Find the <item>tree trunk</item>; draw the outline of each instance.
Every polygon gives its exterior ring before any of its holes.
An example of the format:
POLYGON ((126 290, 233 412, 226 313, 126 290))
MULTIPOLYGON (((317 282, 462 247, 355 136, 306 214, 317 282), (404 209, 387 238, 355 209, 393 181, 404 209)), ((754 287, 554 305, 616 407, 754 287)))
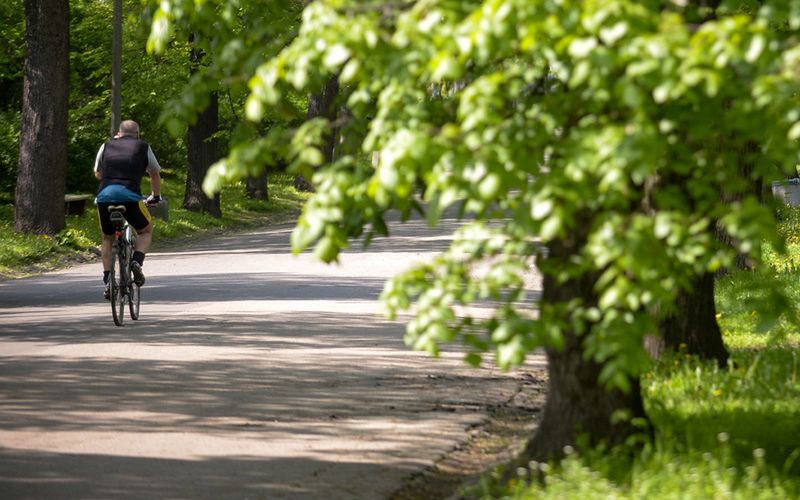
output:
MULTIPOLYGON (((726 367, 729 358, 729 354, 723 342, 721 330, 717 321, 714 291, 715 276, 727 274, 726 268, 715 273, 708 273, 695 277, 690 290, 680 292, 675 304, 677 310, 663 320, 659 326, 663 344, 656 347, 654 352, 657 356, 663 348, 698 356, 704 359, 715 359, 720 367, 726 367)), ((750 194, 763 202, 763 182, 759 179, 752 179, 754 165, 753 156, 759 152, 757 144, 749 142, 737 148, 738 173, 743 179, 748 180, 751 188, 750 194)), ((721 244, 733 248, 737 248, 737 243, 720 225, 714 224, 715 236, 721 244)), ((737 252, 734 264, 739 270, 752 270, 753 262, 747 255, 737 252)), ((741 201, 748 193, 730 193, 722 192, 722 200, 729 204, 741 201)), ((731 148, 722 139, 719 148, 731 148)))
POLYGON ((569 338, 563 350, 547 349, 548 371, 549 376, 547 397, 542 420, 536 434, 523 453, 523 463, 533 460, 544 461, 563 457, 563 450, 566 445, 575 446, 580 435, 586 435, 591 445, 603 443, 613 446, 622 443, 633 434, 642 430, 633 426, 630 420, 613 421, 613 416, 620 410, 636 418, 646 418, 638 378, 631 381, 631 390, 627 394, 617 389, 609 391, 597 383, 602 366, 584 357, 579 338, 573 335, 569 338))
POLYGON ((188 126, 187 152, 188 160, 186 184, 186 188, 183 206, 186 210, 206 212, 215 217, 221 217, 220 194, 216 193, 213 198, 209 198, 202 189, 202 184, 208 170, 218 159, 216 134, 218 130, 218 99, 217 94, 213 92, 208 106, 198 116, 196 124, 188 126))
MULTIPOLYGON (((215 217, 221 217, 220 194, 216 193, 213 198, 209 198, 201 188, 208 169, 218 160, 217 139, 215 135, 218 131, 218 94, 214 91, 210 97, 209 104, 198 116, 196 122, 188 127, 187 138, 187 154, 188 160, 185 195, 183 205, 188 210, 205 212, 215 217)), ((192 72, 196 72, 203 55, 201 51, 193 48, 190 54, 190 60, 192 64, 192 72)))
POLYGON ((25 59, 18 173, 15 197, 15 227, 16 231, 42 234, 54 234, 65 228, 65 211, 64 198, 66 181, 69 72, 69 0, 25 0, 26 36, 26 55, 25 59))
POLYGON ((720 328, 717 321, 714 291, 715 276, 711 273, 707 273, 696 278, 691 291, 681 291, 676 301, 677 312, 670 315, 661 322, 660 329, 665 348, 699 356, 706 359, 715 359, 721 368, 727 365, 729 354, 724 345, 720 328))
POLYGON ((247 178, 246 188, 247 194, 250 199, 264 201, 268 201, 269 197, 268 184, 268 170, 266 166, 258 176, 252 176, 247 178))
MULTIPOLYGON (((648 350, 653 357, 658 358, 665 349, 696 355, 704 359, 713 359, 722 367, 727 365, 729 354, 723 343, 721 330, 717 321, 714 291, 715 273, 706 273, 694 276, 690 289, 680 291, 675 303, 675 311, 660 321, 658 339, 650 338, 646 340, 648 350)), ((750 179, 753 167, 752 156, 758 149, 751 143, 739 149, 737 156, 739 175, 746 179, 750 179)), ((715 223, 710 230, 714 232, 711 236, 716 238, 724 245, 734 246, 734 240, 715 223)), ((737 254, 736 265, 743 270, 753 265, 745 255, 737 254)), ((730 204, 743 198, 741 194, 723 193, 721 195, 722 201, 730 204)), ((691 178, 674 179, 673 184, 686 190, 691 178)), ((755 181, 750 183, 756 195, 761 199, 761 181, 755 181)), ((722 151, 731 147, 724 139, 720 137, 718 146, 722 151)))
POLYGON ((122 20, 123 8, 123 4, 122 0, 114 0, 113 5, 113 28, 112 51, 112 107, 110 127, 110 137, 113 137, 118 130, 121 122, 121 86, 122 64, 122 35, 123 25, 122 20))
MULTIPOLYGON (((742 201, 747 194, 754 195, 759 202, 764 202, 764 187, 763 180, 759 178, 753 179, 754 163, 754 157, 759 151, 758 145, 751 141, 749 141, 737 149, 737 159, 739 174, 743 179, 750 180, 750 193, 730 193, 722 192, 723 201, 729 204, 742 201)), ((738 243, 721 225, 717 225, 716 230, 716 236, 718 241, 724 245, 734 249, 738 247, 738 243)), ((737 251, 734 263, 735 268, 741 270, 754 270, 754 262, 749 256, 737 251)), ((722 276, 727 274, 730 270, 722 268, 717 272, 717 276, 722 276)))
MULTIPOLYGON (((335 102, 339 92, 338 75, 333 75, 326 83, 320 93, 309 96, 307 119, 319 117, 324 117, 331 123, 335 122, 337 115, 337 110, 335 102)), ((336 134, 334 130, 328 130, 324 137, 324 144, 321 151, 323 155, 325 162, 329 163, 333 161, 336 141, 336 134)), ((313 191, 313 187, 310 180, 301 175, 295 176, 294 187, 301 191, 313 191)))
MULTIPOLYGON (((598 379, 603 366, 585 357, 583 345, 584 334, 573 331, 566 331, 564 337, 565 342, 562 350, 547 348, 549 385, 543 417, 539 428, 521 456, 521 465, 535 459, 540 461, 560 458, 566 445, 574 446, 581 435, 586 434, 590 439, 590 444, 605 443, 612 446, 623 442, 637 430, 630 419, 613 421, 612 417, 620 411, 624 411, 632 418, 646 418, 638 378, 630 380, 631 390, 627 393, 617 390, 608 390, 599 384, 598 379)), ((595 305, 597 301, 594 290, 597 276, 591 274, 572 279, 564 283, 559 283, 545 270, 549 262, 566 262, 580 246, 574 242, 553 242, 548 247, 548 256, 542 264, 544 274, 542 304, 544 308, 548 305, 563 304, 576 299, 587 305, 595 305)))

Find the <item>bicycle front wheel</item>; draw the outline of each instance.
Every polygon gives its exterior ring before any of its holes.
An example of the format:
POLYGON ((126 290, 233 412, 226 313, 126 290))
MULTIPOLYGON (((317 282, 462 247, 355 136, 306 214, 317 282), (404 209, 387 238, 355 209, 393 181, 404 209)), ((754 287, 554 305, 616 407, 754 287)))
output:
POLYGON ((122 326, 124 317, 124 295, 125 282, 123 278, 124 267, 121 263, 117 261, 117 255, 113 255, 111 265, 109 277, 110 289, 110 298, 112 310, 112 315, 115 325, 122 326))
POLYGON ((140 302, 140 287, 135 284, 130 264, 133 252, 135 247, 136 235, 132 227, 127 226, 124 233, 125 247, 126 250, 124 259, 125 263, 127 288, 126 289, 130 316, 132 320, 138 320, 139 316, 140 302))
POLYGON ((128 301, 130 316, 132 320, 139 320, 140 296, 140 287, 134 283, 132 275, 128 275, 129 290, 128 301))

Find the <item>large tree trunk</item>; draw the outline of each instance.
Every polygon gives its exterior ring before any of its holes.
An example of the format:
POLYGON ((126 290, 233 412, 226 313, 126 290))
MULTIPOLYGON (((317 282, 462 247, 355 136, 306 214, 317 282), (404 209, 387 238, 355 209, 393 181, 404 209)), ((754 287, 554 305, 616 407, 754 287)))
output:
MULTIPOLYGON (((309 96, 307 119, 319 117, 324 117, 331 123, 335 122, 337 115, 337 110, 335 103, 339 90, 338 75, 333 75, 326 83, 320 93, 309 96)), ((334 130, 329 129, 324 136, 324 143, 322 151, 325 162, 329 163, 333 161, 336 141, 336 134, 334 130)), ((294 185, 296 189, 303 191, 313 191, 313 187, 310 181, 301 175, 295 177, 294 185)))
POLYGON ((69 0, 25 0, 26 34, 26 55, 24 73, 20 150, 15 198, 15 227, 16 231, 42 234, 54 234, 65 228, 65 212, 64 199, 66 179, 69 70, 69 0))
MULTIPOLYGON (((584 335, 573 331, 566 331, 562 350, 547 348, 549 385, 543 417, 538 430, 521 456, 521 463, 526 464, 530 460, 547 460, 562 457, 564 446, 575 445, 578 437, 584 434, 589 436, 592 444, 603 442, 609 445, 619 444, 638 430, 630 420, 615 420, 611 418, 621 410, 633 418, 646 418, 638 378, 630 380, 631 390, 627 393, 617 390, 607 390, 598 381, 603 366, 585 357, 583 343, 584 335)), ((548 256, 543 263, 544 276, 542 306, 562 304, 578 299, 588 306, 595 305, 597 301, 595 293, 596 276, 591 273, 559 284, 546 270, 548 262, 566 262, 579 246, 576 242, 555 242, 548 245, 548 256)))
POLYGON ((542 461, 561 458, 565 445, 575 446, 578 438, 584 434, 590 438, 590 444, 606 443, 613 446, 622 443, 633 434, 640 431, 628 420, 615 421, 613 417, 617 411, 623 411, 636 418, 646 418, 638 379, 631 380, 631 390, 627 393, 617 390, 607 390, 598 384, 598 378, 603 366, 585 359, 580 345, 580 338, 571 335, 562 351, 547 348, 548 370, 549 376, 547 398, 541 424, 523 454, 523 463, 532 460, 542 461))
MULTIPOLYGON (((208 106, 198 115, 196 122, 188 127, 187 138, 187 156, 188 161, 185 193, 183 207, 192 211, 203 211, 215 217, 221 217, 220 196, 218 192, 210 199, 201 188, 208 169, 218 160, 218 153, 216 133, 218 132, 218 94, 215 92, 211 94, 208 106)), ((190 52, 190 60, 192 64, 192 72, 196 72, 203 56, 202 52, 194 48, 190 52)))

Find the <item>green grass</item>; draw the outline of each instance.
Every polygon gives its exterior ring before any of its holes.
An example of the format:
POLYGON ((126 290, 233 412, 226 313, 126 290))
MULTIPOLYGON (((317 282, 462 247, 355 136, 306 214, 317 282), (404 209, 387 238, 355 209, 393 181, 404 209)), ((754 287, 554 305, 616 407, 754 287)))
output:
POLYGON ((800 306, 800 210, 782 212, 781 230, 787 241, 786 253, 780 254, 768 248, 765 269, 761 272, 738 272, 717 281, 718 319, 733 362, 727 369, 719 369, 716 364, 676 354, 658 362, 643 376, 642 387, 647 412, 656 431, 656 438, 642 449, 594 449, 577 453, 573 451, 561 463, 531 464, 544 480, 530 481, 526 472, 520 470, 520 478, 498 489, 489 475, 473 493, 480 497, 527 499, 800 499, 800 329, 790 318, 800 306), (775 301, 773 313, 789 313, 778 319, 761 318, 753 312, 753 303, 775 301), (781 302, 774 290, 783 290, 788 300, 781 302))
MULTIPOLYGON (((292 186, 293 176, 281 173, 271 174, 269 188, 270 201, 264 202, 248 199, 243 185, 230 186, 221 191, 222 218, 216 219, 206 214, 189 211, 181 208, 185 181, 181 176, 165 172, 162 192, 169 200, 170 206, 169 221, 156 220, 154 234, 154 249, 226 230, 278 224, 294 221, 309 194, 297 192, 292 186)), ((13 205, 0 204, 0 278, 14 278, 60 267, 71 262, 93 259, 101 238, 96 209, 89 203, 83 216, 68 216, 66 229, 54 237, 18 234, 13 229, 13 205)), ((142 188, 144 192, 149 192, 149 184, 144 182, 142 188)))
MULTIPOLYGON (((660 361, 643 379, 643 394, 647 411, 657 432, 656 440, 635 453, 632 463, 628 458, 632 450, 622 448, 611 450, 595 449, 580 455, 572 451, 561 463, 533 464, 543 474, 544 482, 531 483, 523 477, 510 483, 502 494, 485 487, 482 497, 524 499, 706 499, 800 499, 800 357, 797 352, 798 344, 787 343, 766 348, 747 348, 746 336, 737 340, 742 347, 732 351, 733 366, 728 369, 720 369, 714 364, 677 356, 660 361)), ((727 332, 728 337, 737 338, 737 332, 727 332)))

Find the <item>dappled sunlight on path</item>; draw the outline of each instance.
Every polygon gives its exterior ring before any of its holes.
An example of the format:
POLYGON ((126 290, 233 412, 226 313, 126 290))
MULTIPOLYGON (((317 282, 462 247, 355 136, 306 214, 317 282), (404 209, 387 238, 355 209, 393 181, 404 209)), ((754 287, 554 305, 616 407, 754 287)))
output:
POLYGON ((467 368, 457 348, 437 359, 409 351, 402 342, 403 325, 382 319, 377 298, 387 277, 430 255, 440 236, 430 234, 414 244, 413 233, 405 235, 405 254, 388 250, 344 255, 340 266, 324 267, 306 255, 292 256, 287 247, 288 232, 282 230, 245 235, 240 244, 231 235, 186 250, 150 254, 145 267, 147 274, 140 320, 114 328, 107 303, 100 301, 97 264, 35 278, 0 283, 0 496, 4 497, 225 498, 387 498, 410 474, 418 472, 466 438, 466 430, 482 422, 488 408, 511 399, 519 386, 517 376, 489 368, 467 368))

